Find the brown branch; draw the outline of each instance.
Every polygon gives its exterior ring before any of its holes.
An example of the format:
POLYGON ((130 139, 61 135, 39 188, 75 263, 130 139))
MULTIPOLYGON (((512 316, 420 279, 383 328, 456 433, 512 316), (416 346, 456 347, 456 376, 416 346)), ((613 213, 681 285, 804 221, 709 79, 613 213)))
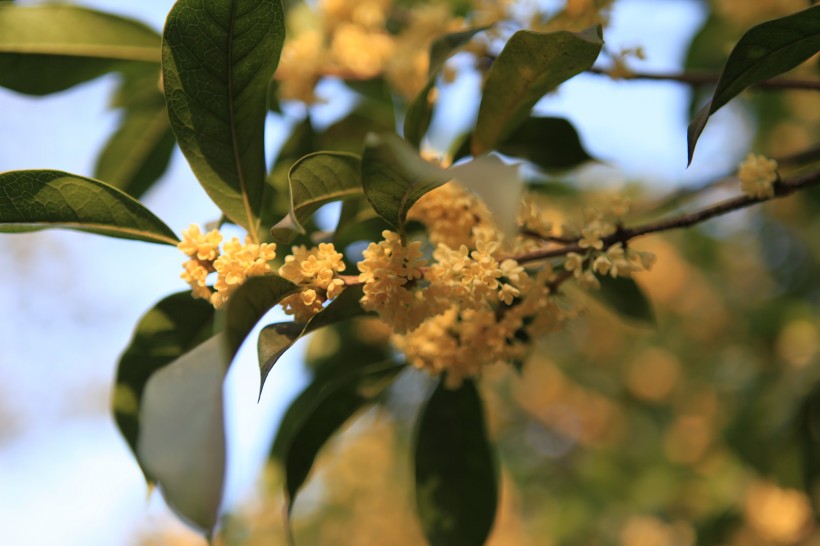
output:
MULTIPOLYGON (((634 72, 619 79, 630 80, 672 81, 695 86, 715 84, 719 81, 719 73, 696 72, 666 73, 646 73, 634 72)), ((820 90, 820 81, 790 78, 774 78, 756 84, 752 87, 759 89, 772 90, 792 89, 797 90, 820 90)), ((609 75, 607 70, 599 68, 591 68, 587 72, 600 75, 609 75)))

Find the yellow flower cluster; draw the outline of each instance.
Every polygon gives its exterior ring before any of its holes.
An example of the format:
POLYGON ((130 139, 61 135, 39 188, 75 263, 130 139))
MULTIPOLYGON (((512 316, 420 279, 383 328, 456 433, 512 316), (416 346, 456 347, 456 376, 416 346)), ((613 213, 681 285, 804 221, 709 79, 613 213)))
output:
POLYGON ((367 310, 376 311, 382 319, 396 331, 402 333, 415 328, 430 315, 430 302, 424 298, 421 290, 414 289, 414 285, 422 276, 422 269, 427 263, 422 257, 421 244, 418 240, 405 245, 397 233, 386 230, 381 235, 385 238, 377 243, 373 241, 363 253, 363 260, 357 264, 360 272, 359 281, 363 283, 364 296, 361 301, 362 307, 367 310))
POLYGON ((281 303, 286 313, 294 316, 297 321, 305 322, 322 309, 325 302, 336 297, 344 288, 344 281, 336 277, 336 273, 344 271, 343 255, 335 250, 334 244, 322 243, 317 247, 308 249, 304 246, 292 246, 292 254, 285 257, 284 264, 279 270, 279 275, 302 287, 301 291, 284 298, 281 303))
POLYGON ((755 197, 774 197, 774 188, 773 184, 777 181, 777 162, 762 155, 756 155, 750 152, 745 160, 740 165, 738 171, 738 177, 740 181, 742 191, 748 195, 755 197))
POLYGON ((255 244, 248 238, 244 244, 235 237, 225 243, 220 254, 219 246, 223 239, 221 234, 217 229, 204 234, 197 225, 191 225, 188 229, 183 231, 183 240, 176 246, 191 259, 183 263, 183 272, 180 277, 191 285, 193 297, 209 300, 214 307, 218 308, 224 305, 234 291, 249 277, 262 275, 273 272, 268 262, 276 258, 276 245, 272 243, 255 244), (213 292, 207 285, 207 275, 216 271, 217 277, 213 292))
POLYGON ((419 221, 426 227, 429 240, 434 244, 442 244, 457 250, 462 244, 474 249, 476 243, 474 230, 480 226, 493 226, 491 213, 484 203, 476 196, 454 180, 423 195, 411 208, 408 213, 408 219, 419 221))

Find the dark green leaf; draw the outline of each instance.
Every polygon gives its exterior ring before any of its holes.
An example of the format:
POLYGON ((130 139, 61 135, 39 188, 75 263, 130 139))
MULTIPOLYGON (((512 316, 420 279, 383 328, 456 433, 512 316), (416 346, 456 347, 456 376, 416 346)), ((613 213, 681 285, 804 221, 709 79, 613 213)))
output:
POLYGON ((533 107, 544 94, 556 88, 559 84, 592 67, 602 47, 601 28, 596 26, 581 33, 562 31, 547 34, 521 30, 515 33, 509 40, 489 71, 472 140, 472 155, 478 156, 493 149, 502 142, 522 123, 528 118, 533 107))
POLYGON ((651 303, 639 285, 632 278, 601 276, 599 279, 601 286, 600 290, 597 294, 602 302, 625 318, 651 325, 655 325, 656 321, 651 303))
POLYGON ((159 219, 132 197, 105 183, 59 171, 34 170, 30 171, 13 171, 0 174, 0 232, 15 232, 46 228, 68 228, 122 238, 165 244, 176 245, 178 240, 173 232, 159 219))
POLYGON ((133 63, 150 63, 158 68, 160 60, 160 37, 156 32, 141 23, 129 19, 75 6, 51 4, 47 5, 25 6, 0 3, 0 85, 23 93, 41 95, 60 91, 133 63))
POLYGON ((569 169, 592 159, 583 147, 581 143, 577 132, 570 122, 563 118, 541 117, 533 117, 528 119, 514 131, 498 146, 498 150, 504 154, 524 159, 547 171, 559 169, 569 169))
POLYGON ((147 474, 156 479, 168 504, 184 519, 207 533, 212 531, 217 521, 225 471, 225 443, 222 388, 226 365, 222 348, 225 341, 220 333, 199 345, 152 375, 145 386, 140 413, 141 430, 138 440, 138 454, 147 474))
POLYGON ((303 225, 311 215, 323 205, 335 201, 357 196, 362 194, 361 169, 361 159, 358 155, 342 152, 317 152, 302 158, 293 165, 289 173, 290 197, 291 201, 290 212, 284 223, 280 222, 272 230, 272 236, 276 239, 284 241, 292 240, 296 233, 307 233, 303 225))
POLYGON ((365 194, 376 212, 397 230, 403 231, 407 213, 413 204, 423 195, 448 181, 450 177, 441 169, 423 160, 412 147, 395 135, 389 134, 380 135, 370 134, 366 140, 364 153, 362 159, 362 180, 365 194))
POLYGON ((465 381, 459 389, 449 391, 441 382, 425 406, 421 416, 415 441, 415 471, 417 507, 423 530, 431 546, 480 546, 484 544, 492 528, 496 512, 498 488, 492 450, 485 428, 482 403, 475 386, 471 381, 465 381))
MULTIPOLYGON (((300 413, 298 422, 291 423, 292 427, 289 431, 289 437, 284 447, 286 453, 284 458, 289 511, 292 509, 295 496, 305 481, 311 469, 316 456, 321 448, 341 426, 361 408, 366 405, 384 391, 405 367, 391 362, 383 362, 366 366, 341 376, 318 384, 310 385, 317 391, 305 398, 305 406, 300 413)), ((300 402, 298 398, 294 405, 300 402)))
POLYGON ((267 275, 247 279, 229 298, 224 318, 229 361, 233 358, 243 342, 255 325, 265 314, 285 297, 299 290, 298 286, 278 275, 267 275))
POLYGON ((453 33, 446 34, 435 39, 431 45, 430 52, 428 75, 429 80, 425 86, 409 105, 405 114, 404 129, 404 136, 407 141, 417 147, 426 133, 432 118, 434 101, 431 94, 434 90, 437 76, 442 67, 444 62, 460 48, 465 45, 479 32, 486 30, 489 26, 481 27, 453 33))
POLYGON ((191 298, 190 291, 167 296, 144 315, 138 323, 132 339, 119 362, 113 399, 113 407, 116 423, 135 455, 137 454, 137 442, 140 430, 139 413, 143 391, 147 381, 154 373, 211 336, 213 328, 214 309, 206 300, 191 298))
POLYGON ((392 116, 388 119, 379 114, 380 109, 375 112, 368 110, 365 103, 343 118, 330 126, 317 136, 317 149, 361 153, 363 141, 370 132, 381 133, 395 131, 395 125, 392 116))
POLYGON ((268 374, 279 359, 298 339, 320 328, 365 314, 359 303, 363 294, 361 286, 353 286, 346 289, 321 311, 315 315, 305 324, 290 322, 276 323, 265 327, 260 333, 258 340, 258 352, 261 377, 260 382, 260 395, 268 374))
POLYGON ((813 6, 803 11, 778 19, 766 22, 754 27, 744 34, 732 51, 724 67, 711 100, 694 117, 688 128, 688 158, 691 163, 697 141, 711 115, 748 87, 788 71, 808 59, 820 50, 820 6, 813 6))
POLYGON ((151 69, 140 74, 130 75, 121 87, 117 101, 124 109, 119 127, 109 140, 98 158, 94 177, 104 180, 138 199, 166 171, 175 143, 174 136, 169 123, 164 98, 158 87, 159 70, 151 69))
POLYGON ((200 182, 213 200, 231 220, 247 229, 254 239, 258 239, 257 229, 265 182, 264 129, 268 86, 278 63, 284 38, 284 18, 280 0, 178 0, 169 14, 164 31, 162 51, 164 86, 171 123, 180 146, 200 182))

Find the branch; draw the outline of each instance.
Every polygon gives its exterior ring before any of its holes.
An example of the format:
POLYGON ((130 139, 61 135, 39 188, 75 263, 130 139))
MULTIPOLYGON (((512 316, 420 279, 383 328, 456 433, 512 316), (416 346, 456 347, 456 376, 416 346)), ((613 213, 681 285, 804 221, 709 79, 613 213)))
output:
MULTIPOLYGON (((682 73, 644 73, 636 72, 620 79, 631 80, 673 81, 694 86, 716 84, 719 79, 719 74, 695 71, 682 73)), ((789 78, 774 78, 755 84, 753 88, 768 90, 780 90, 784 89, 803 90, 820 90, 820 81, 789 78)), ((609 76, 608 70, 599 68, 588 69, 589 73, 609 76)))

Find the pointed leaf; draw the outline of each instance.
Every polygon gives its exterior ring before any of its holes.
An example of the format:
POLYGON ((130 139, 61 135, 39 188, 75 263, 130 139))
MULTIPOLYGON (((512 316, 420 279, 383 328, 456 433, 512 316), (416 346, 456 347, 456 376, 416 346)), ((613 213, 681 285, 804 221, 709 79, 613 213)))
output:
POLYGON ((165 244, 176 245, 178 240, 173 231, 135 199, 115 188, 102 182, 59 171, 41 170, 13 171, 0 174, 0 232, 16 232, 47 228, 68 228, 122 238, 165 244))
POLYGON ((247 336, 256 324, 265 314, 285 297, 299 290, 298 286, 284 278, 276 275, 267 275, 247 279, 231 296, 228 302, 224 318, 228 356, 231 361, 247 336))
POLYGON ((733 49, 721 74, 711 101, 695 115, 688 129, 688 158, 691 163, 697 141, 711 115, 747 88, 761 82, 790 70, 820 51, 820 4, 797 13, 757 25, 744 34, 733 49))
POLYGON ((572 168, 592 159, 582 145, 577 132, 571 123, 564 118, 544 117, 533 117, 528 119, 498 146, 498 150, 503 154, 522 158, 548 171, 572 168))
MULTIPOLYGON (((298 422, 292 423, 285 449, 284 459, 289 513, 292 509, 296 494, 304 483, 321 448, 346 421, 385 390, 405 367, 391 362, 384 362, 365 366, 347 374, 311 386, 314 390, 306 400, 298 422)), ((300 403, 298 398, 294 404, 300 403)))
POLYGON ((257 228, 265 181, 264 131, 268 86, 278 63, 284 38, 284 20, 281 2, 277 0, 178 0, 169 14, 164 31, 162 51, 164 86, 171 123, 180 146, 200 182, 213 200, 231 220, 247 229, 254 239, 258 239, 257 228))
POLYGON ((365 148, 362 160, 362 179, 364 191, 374 210, 392 226, 400 231, 403 231, 407 213, 413 204, 426 193, 447 182, 449 178, 445 171, 425 161, 404 141, 392 134, 377 135, 370 133, 366 139, 365 148))
POLYGON ((258 340, 258 352, 261 377, 260 386, 260 394, 269 373, 281 356, 300 338, 320 328, 352 318, 366 314, 359 303, 363 294, 361 286, 353 286, 347 288, 328 305, 305 324, 290 322, 276 323, 265 327, 260 333, 258 340))
POLYGON ((517 230, 516 216, 521 202, 523 185, 518 173, 518 165, 508 165, 493 155, 476 158, 465 163, 450 168, 446 171, 451 177, 456 179, 465 187, 479 196, 490 210, 496 223, 504 234, 508 236, 513 236, 517 230))
POLYGON ((27 6, 0 3, 0 85, 19 92, 40 95, 61 91, 132 63, 149 63, 158 67, 160 59, 160 37, 154 30, 136 21, 76 6, 54 4, 27 6))
POLYGON ((657 323, 651 303, 641 287, 631 278, 602 276, 598 278, 601 285, 600 291, 596 293, 601 301, 617 313, 625 318, 653 326, 657 323))
POLYGON ((189 291, 170 295, 159 302, 140 319, 133 336, 119 363, 113 399, 114 414, 118 427, 136 456, 140 431, 139 411, 145 384, 154 373, 210 337, 213 330, 214 308, 205 300, 192 298, 189 291))
POLYGON ((222 388, 226 364, 221 346, 225 342, 221 334, 211 338, 152 375, 146 385, 140 410, 141 432, 138 442, 138 453, 147 473, 156 479, 168 504, 184 519, 207 533, 211 532, 217 522, 225 471, 225 441, 222 388))
POLYGON ((431 45, 429 56, 428 81, 425 86, 408 106, 404 123, 404 138, 417 148, 428 129, 432 118, 434 102, 432 93, 436 83, 437 76, 443 66, 444 62, 460 48, 467 44, 477 33, 486 30, 490 26, 483 26, 462 31, 443 35, 435 39, 431 45))
POLYGON ((363 193, 361 178, 361 159, 358 155, 342 152, 316 152, 302 158, 291 166, 289 177, 291 207, 288 217, 272 228, 272 234, 275 239, 284 240, 293 232, 305 234, 306 230, 303 225, 311 215, 323 205, 335 201, 357 196, 363 193))
POLYGON ((441 382, 423 409, 415 440, 415 470, 417 507, 423 530, 431 546, 480 546, 484 544, 492 528, 495 517, 498 491, 495 463, 485 427, 481 399, 472 381, 465 381, 459 389, 449 391, 441 382))
POLYGON ((600 26, 580 33, 561 31, 547 34, 523 30, 516 32, 509 40, 489 71, 472 140, 472 151, 474 156, 479 156, 493 149, 502 142, 522 123, 528 118, 533 107, 546 93, 556 88, 559 84, 592 67, 603 45, 600 26))
POLYGON ((128 78, 120 88, 118 101, 123 107, 122 117, 118 128, 106 144, 97 161, 95 172, 95 177, 121 189, 133 197, 138 198, 147 191, 166 170, 175 144, 174 136, 169 123, 164 98, 158 87, 159 70, 150 70, 128 78))

